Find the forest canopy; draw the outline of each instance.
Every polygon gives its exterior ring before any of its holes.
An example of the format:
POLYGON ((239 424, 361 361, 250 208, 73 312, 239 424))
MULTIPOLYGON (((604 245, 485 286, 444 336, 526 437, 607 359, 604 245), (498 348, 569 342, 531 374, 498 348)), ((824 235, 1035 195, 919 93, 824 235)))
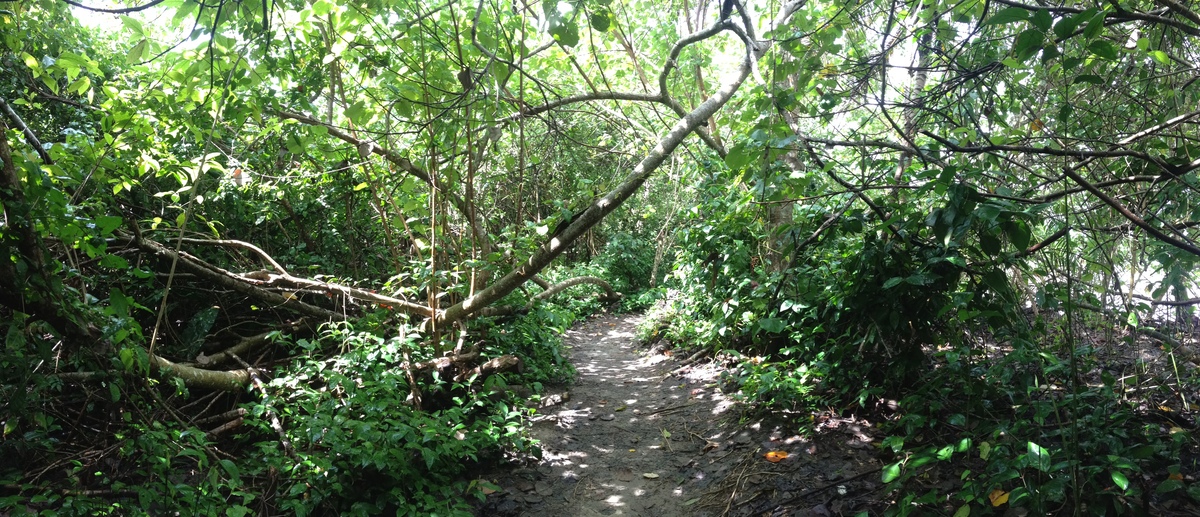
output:
POLYGON ((907 1, 729 0, 199 1, 0 0, 0 292, 2 456, 0 514, 19 508, 84 515, 153 507, 188 513, 414 513, 459 511, 481 488, 461 478, 466 468, 536 451, 526 432, 529 398, 573 376, 556 335, 602 305, 630 312, 655 307, 651 336, 706 357, 733 356, 746 403, 765 409, 900 405, 896 423, 896 458, 940 457, 945 443, 995 443, 1000 429, 1023 443, 980 458, 995 483, 964 483, 928 502, 912 490, 920 465, 898 459, 884 472, 894 513, 921 504, 951 512, 985 501, 994 485, 1037 470, 1009 500, 1035 510, 1133 508, 1155 497, 1200 493, 1179 478, 1184 438, 1155 436, 1140 418, 1167 401, 1188 412, 1196 389, 1191 336, 1196 290, 1200 97, 1200 10, 1178 0, 1038 3, 1003 0, 907 1), (1160 390, 1131 399, 1119 388, 1133 347, 1147 338, 1180 365, 1141 379, 1160 390), (1086 415, 1126 415, 1119 423, 1085 420, 1086 415), (1083 420, 1095 436, 1062 429, 1083 420))

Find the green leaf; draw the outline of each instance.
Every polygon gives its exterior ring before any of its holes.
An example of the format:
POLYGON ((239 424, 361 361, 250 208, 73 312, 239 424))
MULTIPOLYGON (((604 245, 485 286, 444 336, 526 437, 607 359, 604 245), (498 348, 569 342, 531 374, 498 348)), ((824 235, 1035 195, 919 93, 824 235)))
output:
POLYGON ((99 216, 95 221, 101 235, 108 235, 110 234, 123 223, 123 219, 118 216, 99 216))
POLYGON ((38 70, 40 67, 38 61, 33 56, 26 52, 22 52, 22 60, 26 66, 32 70, 38 70))
POLYGON ((1027 442, 1028 456, 1030 462, 1030 466, 1042 472, 1047 472, 1050 470, 1051 458, 1050 451, 1031 441, 1027 442))
POLYGON ((1053 21, 1052 17, 1049 11, 1045 9, 1038 9, 1030 19, 1031 24, 1045 32, 1050 32, 1053 21))
POLYGON ((1114 470, 1111 474, 1111 478, 1115 485, 1123 491, 1127 489, 1129 485, 1129 481, 1126 476, 1122 473, 1114 470))
POLYGON ((889 279, 884 283, 883 288, 885 289, 889 289, 896 286, 905 281, 905 277, 894 277, 889 279))
POLYGON ((745 167, 751 163, 759 153, 758 149, 752 149, 752 146, 745 140, 734 145, 725 158, 725 162, 728 167, 735 170, 739 170, 745 167))
POLYGON ((1166 65, 1170 64, 1170 59, 1168 55, 1164 52, 1160 50, 1153 50, 1148 52, 1151 58, 1157 62, 1162 65, 1166 65))
POLYGON ((144 27, 140 21, 127 15, 121 15, 120 19, 125 28, 129 30, 139 37, 145 37, 144 27))
POLYGON ((610 27, 612 22, 612 13, 607 9, 598 9, 589 16, 589 20, 592 28, 598 31, 603 32, 607 31, 610 27))
POLYGON ((884 483, 889 483, 897 479, 900 475, 900 463, 895 463, 883 468, 881 480, 884 483))
POLYGON ((126 55, 125 62, 128 65, 134 65, 142 62, 148 45, 148 39, 143 39, 130 48, 126 55))
POLYGON ((1168 479, 1157 485, 1155 492, 1161 494, 1166 493, 1181 489, 1185 486, 1181 480, 1172 479, 1168 479))
POLYGON ((129 262, 119 255, 105 254, 100 260, 99 264, 104 267, 116 270, 127 270, 129 267, 129 262))
POLYGON ((950 165, 945 167, 939 176, 938 176, 934 190, 936 194, 940 196, 945 193, 949 185, 956 178, 957 166, 950 165))
POLYGON ((580 40, 578 25, 571 19, 565 19, 557 16, 550 19, 549 34, 560 44, 567 47, 574 47, 580 40))
POLYGON ((344 113, 348 119, 360 125, 365 125, 369 120, 364 119, 364 115, 366 112, 366 104, 362 101, 357 101, 347 108, 344 113))
POLYGON ((364 189, 368 188, 368 184, 366 182, 362 182, 355 186, 353 190, 356 191, 360 191, 364 189))
POLYGON ((1104 21, 1107 15, 1106 12, 1101 11, 1094 14, 1089 21, 1083 33, 1084 38, 1090 40, 1095 38, 1100 35, 1104 27, 1104 21))
POLYGON ((1009 240, 1018 251, 1023 251, 1029 247, 1031 236, 1031 232, 1028 226, 1024 221, 1018 220, 1010 220, 1001 224, 1002 228, 1009 240))
POLYGON ((127 371, 132 371, 134 365, 135 355, 133 350, 128 348, 122 348, 119 352, 119 358, 122 364, 127 371))
POLYGON ((1001 269, 995 269, 986 273, 982 277, 982 282, 992 290, 993 292, 1002 294, 1008 292, 1008 282, 1005 272, 1001 269))
POLYGON ((1044 63, 1048 62, 1062 55, 1061 51, 1060 51, 1056 45, 1048 45, 1043 48, 1041 57, 1041 61, 1044 63))
POLYGON ((960 506, 953 515, 953 517, 969 517, 971 510, 970 505, 965 504, 960 506))
POLYGON ((1060 39, 1064 39, 1070 36, 1086 18, 1082 15, 1077 15, 1064 18, 1054 25, 1053 30, 1054 34, 1060 39))
POLYGON ((1139 318, 1136 312, 1130 312, 1127 317, 1127 322, 1129 326, 1136 327, 1139 325, 1139 318))
POLYGON ((1069 103, 1064 103, 1060 108, 1058 112, 1057 118, 1059 123, 1064 123, 1068 121, 1073 112, 1073 105, 1069 103))
POLYGON ((983 26, 1007 24, 1028 19, 1029 10, 1017 7, 1009 7, 999 11, 981 24, 983 26))
POLYGON ((1072 84, 1081 83, 1085 83, 1097 85, 1103 84, 1103 79, 1097 75, 1089 74, 1084 74, 1082 75, 1076 76, 1072 83, 1072 84))
POLYGON ((1112 61, 1118 60, 1118 50, 1113 44, 1105 40, 1096 40, 1089 44, 1088 48, 1091 52, 1100 57, 1112 61))
POLYGON ((1027 29, 1019 34, 1015 40, 1012 51, 1014 56, 1017 60, 1022 62, 1027 60, 1041 50, 1044 39, 1044 33, 1036 29, 1027 29))
POLYGON ((784 321, 778 318, 770 317, 772 318, 765 318, 759 321, 759 325, 762 330, 769 333, 776 334, 781 333, 786 327, 784 321))
POLYGON ((236 479, 240 477, 240 473, 238 468, 234 462, 228 459, 221 459, 219 462, 224 471, 233 479, 236 479))
POLYGON ((1001 240, 990 234, 980 234, 980 249, 986 254, 993 257, 999 255, 1001 248, 1001 240))
POLYGON ((1200 501, 1200 485, 1192 485, 1187 487, 1186 492, 1193 501, 1200 501))
POLYGON ((971 438, 962 438, 955 448, 955 452, 959 453, 963 453, 969 451, 972 442, 971 438))

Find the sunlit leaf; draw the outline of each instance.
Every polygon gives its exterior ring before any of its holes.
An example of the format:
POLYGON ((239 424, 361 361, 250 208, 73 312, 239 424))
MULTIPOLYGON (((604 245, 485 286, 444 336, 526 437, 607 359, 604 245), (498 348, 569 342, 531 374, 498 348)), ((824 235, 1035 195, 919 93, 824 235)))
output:
POLYGON ((1129 485, 1129 481, 1125 475, 1120 472, 1114 471, 1111 474, 1111 478, 1115 485, 1122 490, 1126 490, 1129 485))
POLYGON ((990 502, 993 507, 997 507, 1007 503, 1009 499, 1010 493, 999 489, 995 489, 990 493, 988 497, 990 502))
POLYGON ((889 465, 883 469, 881 480, 884 483, 889 483, 897 479, 900 475, 900 463, 895 463, 890 465, 889 465))
POLYGON ((1028 457, 1030 462, 1030 466, 1040 471, 1045 472, 1050 471, 1051 456, 1050 451, 1031 441, 1027 443, 1028 457))
POLYGON ((142 39, 137 43, 127 52, 125 60, 126 64, 132 65, 142 62, 148 45, 148 39, 142 39))

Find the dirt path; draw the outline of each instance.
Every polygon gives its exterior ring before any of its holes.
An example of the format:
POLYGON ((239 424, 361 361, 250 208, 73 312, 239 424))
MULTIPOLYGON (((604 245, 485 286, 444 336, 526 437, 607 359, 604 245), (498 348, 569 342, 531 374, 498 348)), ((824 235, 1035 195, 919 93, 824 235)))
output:
POLYGON ((480 515, 578 516, 623 515, 664 517, 706 515, 852 515, 866 503, 853 495, 871 490, 879 477, 860 474, 878 470, 878 463, 872 458, 868 425, 829 416, 815 418, 828 431, 816 439, 798 436, 793 426, 739 421, 736 406, 720 389, 718 368, 709 365, 678 369, 679 360, 636 344, 634 334, 640 315, 599 315, 569 330, 563 338, 579 374, 576 382, 557 404, 539 410, 534 423, 533 435, 543 443, 543 457, 538 464, 486 476, 504 490, 491 495, 478 511, 480 515), (776 464, 765 460, 765 452, 784 451, 789 456, 776 464))

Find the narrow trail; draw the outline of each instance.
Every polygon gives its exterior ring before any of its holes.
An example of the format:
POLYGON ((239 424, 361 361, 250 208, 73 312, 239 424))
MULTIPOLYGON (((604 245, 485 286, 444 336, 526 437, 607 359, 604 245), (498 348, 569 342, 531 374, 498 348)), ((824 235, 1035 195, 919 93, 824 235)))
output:
POLYGON ((865 503, 849 495, 852 487, 862 492, 877 484, 878 476, 861 475, 879 468, 871 453, 869 429, 850 420, 827 416, 827 436, 814 438, 798 436, 793 426, 739 421, 735 403, 721 392, 718 367, 701 365, 679 369, 679 360, 661 351, 647 350, 634 339, 640 315, 600 315, 574 327, 563 336, 579 378, 569 391, 546 398, 555 404, 537 410, 532 433, 542 443, 543 455, 539 463, 486 476, 503 490, 489 496, 477 514, 491 516, 590 516, 625 515, 661 517, 721 515, 841 515, 865 503), (763 457, 769 451, 787 452, 787 458, 775 464, 763 457))

